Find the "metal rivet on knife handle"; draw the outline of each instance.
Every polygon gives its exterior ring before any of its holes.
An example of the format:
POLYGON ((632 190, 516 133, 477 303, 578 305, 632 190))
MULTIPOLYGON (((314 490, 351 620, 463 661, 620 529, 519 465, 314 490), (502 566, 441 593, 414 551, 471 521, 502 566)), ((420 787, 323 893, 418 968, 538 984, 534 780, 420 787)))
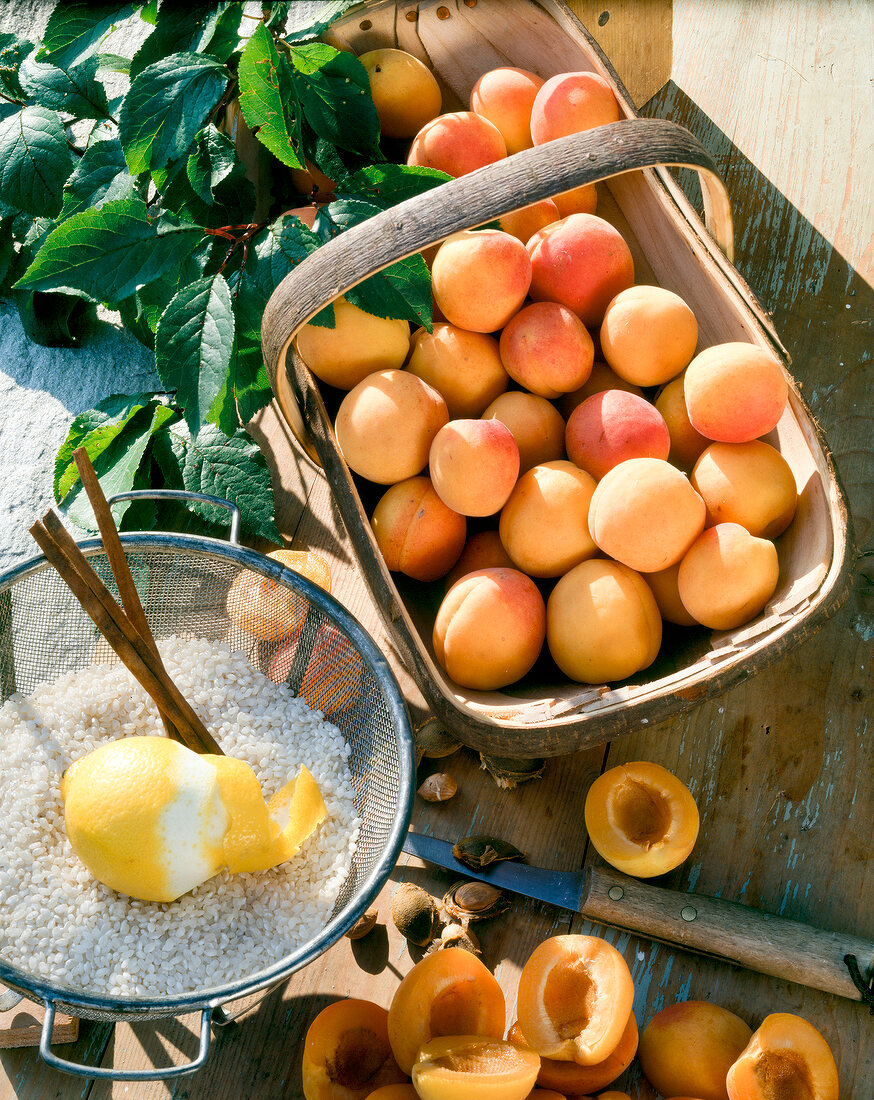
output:
POLYGON ((697 911, 692 905, 687 905, 682 908, 680 914, 683 920, 687 922, 694 921, 697 917, 697 911))
POLYGON ((612 886, 608 891, 608 895, 612 901, 620 901, 624 896, 624 889, 620 886, 612 886))

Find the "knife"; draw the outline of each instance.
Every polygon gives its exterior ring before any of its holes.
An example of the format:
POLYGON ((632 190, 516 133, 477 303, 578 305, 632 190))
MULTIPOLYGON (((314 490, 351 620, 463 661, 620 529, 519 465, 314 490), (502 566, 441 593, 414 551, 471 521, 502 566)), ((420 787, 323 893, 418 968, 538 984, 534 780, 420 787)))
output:
POLYGON ((855 958, 856 974, 868 975, 874 961, 874 941, 820 929, 725 900, 661 888, 601 867, 574 872, 554 871, 503 860, 483 870, 473 870, 454 858, 451 843, 410 831, 403 844, 403 851, 462 876, 490 883, 501 888, 582 914, 586 918, 779 978, 858 1001, 871 998, 864 976, 857 986, 845 957, 855 958))

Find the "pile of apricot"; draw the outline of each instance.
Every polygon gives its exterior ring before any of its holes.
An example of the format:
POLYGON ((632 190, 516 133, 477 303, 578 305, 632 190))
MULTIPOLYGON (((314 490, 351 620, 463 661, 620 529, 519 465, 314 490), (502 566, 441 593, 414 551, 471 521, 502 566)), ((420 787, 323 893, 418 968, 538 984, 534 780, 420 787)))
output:
POLYGON ((599 1100, 628 1100, 626 1092, 603 1091, 625 1073, 638 1053, 641 1070, 652 1086, 670 1100, 838 1100, 837 1070, 829 1046, 817 1030, 802 1018, 781 1012, 766 1017, 756 1032, 731 1011, 703 1001, 680 1002, 657 1013, 639 1037, 632 1006, 634 983, 622 955, 603 938, 564 934, 544 940, 532 953, 520 973, 517 1000, 518 1018, 508 1030, 503 989, 478 957, 454 946, 423 957, 401 981, 387 1009, 370 1001, 349 999, 331 1004, 316 1017, 306 1034, 302 1067, 305 1100, 582 1100, 599 1094, 599 1100))
MULTIPOLYGON (((370 316, 341 297, 335 303, 335 328, 307 325, 297 336, 297 350, 317 378, 338 390, 335 437, 350 469, 379 497, 372 514, 373 535, 389 569, 428 584, 446 579, 447 590, 433 623, 433 651, 450 678, 465 688, 492 691, 520 680, 543 654, 570 680, 593 685, 621 681, 653 664, 662 644, 663 622, 729 631, 759 615, 776 589, 780 567, 774 541, 793 519, 798 492, 793 472, 779 451, 766 441, 786 409, 789 382, 773 353, 752 343, 730 342, 698 350, 698 323, 687 302, 668 288, 636 284, 632 253, 619 231, 597 213, 597 189, 591 184, 505 215, 495 228, 459 231, 428 251, 436 322, 411 334, 408 322, 370 316)), ((407 161, 459 177, 524 149, 620 119, 620 107, 608 82, 593 72, 564 73, 546 80, 516 67, 491 70, 476 81, 468 111, 441 113, 440 87, 425 65, 400 50, 378 50, 362 56, 386 134, 409 143, 407 161)))

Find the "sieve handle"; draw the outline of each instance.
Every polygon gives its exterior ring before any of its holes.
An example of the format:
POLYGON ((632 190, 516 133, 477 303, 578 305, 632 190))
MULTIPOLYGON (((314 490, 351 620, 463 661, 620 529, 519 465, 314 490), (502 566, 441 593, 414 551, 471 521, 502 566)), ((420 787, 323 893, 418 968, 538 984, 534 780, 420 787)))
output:
POLYGON ((241 522, 241 514, 237 505, 227 499, 212 495, 197 493, 185 490, 161 489, 148 489, 146 490, 133 490, 116 494, 108 498, 109 505, 122 500, 149 499, 176 500, 192 500, 225 508, 231 513, 229 543, 238 546, 241 522))
POLYGON ((123 1082, 168 1079, 192 1073, 203 1067, 208 1056, 211 1039, 210 1025, 212 1020, 213 1008, 203 1009, 201 1014, 199 1047, 197 1055, 193 1060, 176 1066, 164 1067, 154 1067, 150 1069, 123 1070, 112 1067, 96 1067, 62 1058, 52 1052, 50 1044, 55 1014, 55 1005, 53 1001, 45 1000, 45 1014, 40 1041, 39 1052, 45 1064, 58 1071, 77 1076, 123 1082))

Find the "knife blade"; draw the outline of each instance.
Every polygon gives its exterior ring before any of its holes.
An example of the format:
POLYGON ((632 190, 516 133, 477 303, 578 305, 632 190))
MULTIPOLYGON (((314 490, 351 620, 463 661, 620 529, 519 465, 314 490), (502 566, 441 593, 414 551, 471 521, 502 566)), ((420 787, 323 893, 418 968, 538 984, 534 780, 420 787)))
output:
POLYGON ((550 870, 505 860, 477 872, 454 858, 451 843, 410 831, 402 845, 405 852, 462 876, 480 881, 575 912, 591 920, 779 978, 858 1001, 866 998, 854 982, 844 957, 854 956, 863 977, 874 963, 874 941, 814 927, 726 900, 657 887, 604 867, 572 872, 550 870))

